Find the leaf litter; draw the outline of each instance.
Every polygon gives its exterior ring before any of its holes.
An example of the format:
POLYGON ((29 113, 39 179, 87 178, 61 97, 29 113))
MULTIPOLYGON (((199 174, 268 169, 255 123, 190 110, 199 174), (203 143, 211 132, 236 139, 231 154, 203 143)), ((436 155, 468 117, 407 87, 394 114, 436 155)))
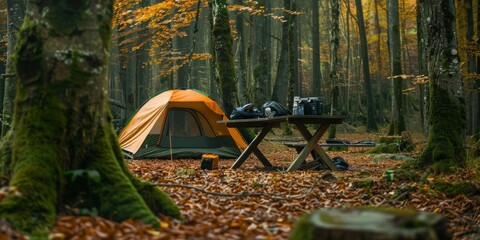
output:
MULTIPOLYGON (((347 171, 311 170, 284 171, 295 154, 280 142, 264 141, 259 147, 276 168, 264 168, 255 157, 250 156, 240 169, 233 170, 229 169, 234 159, 220 159, 218 170, 200 170, 200 160, 183 159, 167 160, 127 160, 128 167, 137 177, 155 184, 168 193, 181 209, 182 221, 159 215, 160 229, 156 229, 137 221, 128 220, 121 223, 116 223, 96 216, 60 216, 50 235, 50 239, 287 239, 295 220, 303 214, 319 208, 338 208, 360 206, 378 206, 404 208, 439 213, 446 217, 449 230, 454 239, 478 239, 480 235, 480 199, 478 195, 469 198, 463 195, 450 197, 441 192, 430 189, 428 180, 424 183, 395 181, 390 183, 386 181, 384 173, 386 169, 394 169, 403 161, 392 159, 374 160, 375 155, 366 154, 364 149, 350 149, 346 151, 327 151, 330 157, 341 156, 351 165, 347 171), (356 188, 351 182, 368 177, 374 181, 370 187, 356 188)), ((460 179, 470 179, 478 185, 477 174, 474 170, 463 169, 454 174, 434 177, 451 180, 460 179)), ((4 225, 0 230, 0 239, 7 239, 9 235, 21 240, 23 238, 4 225)), ((347 139, 365 138, 365 134, 350 134, 341 136, 347 139)), ((412 153, 404 153, 414 156, 420 154, 421 144, 417 144, 417 150, 412 153)), ((424 139, 415 136, 413 140, 424 144, 424 139)))

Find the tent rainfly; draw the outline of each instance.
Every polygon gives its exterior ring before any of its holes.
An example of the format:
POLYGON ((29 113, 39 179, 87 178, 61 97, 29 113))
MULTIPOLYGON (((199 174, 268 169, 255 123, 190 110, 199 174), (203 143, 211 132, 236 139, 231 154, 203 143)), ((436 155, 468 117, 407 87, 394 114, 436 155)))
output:
POLYGON ((201 158, 201 154, 208 153, 216 154, 223 158, 235 158, 239 156, 242 149, 246 148, 247 144, 238 130, 226 128, 224 124, 218 124, 217 121, 228 119, 217 103, 205 95, 195 90, 187 90, 172 90, 166 91, 152 98, 141 107, 129 121, 118 137, 120 146, 128 157, 139 159, 156 158, 201 158))

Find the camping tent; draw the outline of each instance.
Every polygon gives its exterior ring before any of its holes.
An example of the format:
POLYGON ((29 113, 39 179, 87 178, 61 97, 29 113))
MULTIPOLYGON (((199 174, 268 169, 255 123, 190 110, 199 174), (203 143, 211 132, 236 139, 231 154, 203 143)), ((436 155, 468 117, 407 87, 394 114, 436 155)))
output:
POLYGON ((217 121, 228 119, 217 103, 203 94, 195 90, 171 90, 162 93, 152 98, 141 107, 129 121, 118 137, 119 143, 125 154, 133 158, 200 158, 203 153, 209 153, 216 154, 223 158, 237 158, 241 152, 247 145, 238 129, 227 129, 224 124, 218 124, 217 121))

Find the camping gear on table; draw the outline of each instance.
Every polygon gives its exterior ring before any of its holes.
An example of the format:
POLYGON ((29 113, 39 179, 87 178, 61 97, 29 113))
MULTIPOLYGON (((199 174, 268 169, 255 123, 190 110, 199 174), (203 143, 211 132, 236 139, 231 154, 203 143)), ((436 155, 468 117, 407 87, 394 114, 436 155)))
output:
POLYGON ((314 97, 300 98, 299 96, 295 96, 294 99, 293 106, 293 110, 292 114, 295 115, 322 115, 323 111, 323 101, 322 97, 314 97))
POLYGON ((237 128, 228 128, 222 124, 218 124, 217 121, 228 119, 217 103, 201 92, 190 89, 184 90, 178 89, 164 92, 153 97, 142 106, 129 121, 118 137, 119 144, 127 157, 140 159, 145 158, 191 158, 200 159, 202 154, 209 153, 216 154, 223 158, 236 158, 247 145, 237 128))
POLYGON ((291 112, 285 107, 279 103, 274 101, 268 101, 263 104, 261 111, 256 108, 253 103, 248 103, 241 107, 235 108, 230 115, 230 119, 245 119, 256 118, 269 117, 278 116, 291 115, 291 112), (270 115, 271 113, 275 113, 271 116, 270 115))
POLYGON ((255 107, 253 103, 248 103, 244 105, 245 106, 235 108, 230 115, 230 119, 246 119, 263 117, 263 114, 255 107))
POLYGON ((285 107, 279 103, 274 101, 268 101, 264 103, 262 107, 264 114, 265 118, 266 116, 267 118, 268 114, 265 114, 265 109, 270 108, 270 111, 275 113, 274 116, 278 116, 291 115, 291 112, 285 107))
POLYGON ((218 167, 219 156, 215 154, 203 154, 202 157, 201 165, 201 169, 206 169, 210 170, 217 169, 218 167))

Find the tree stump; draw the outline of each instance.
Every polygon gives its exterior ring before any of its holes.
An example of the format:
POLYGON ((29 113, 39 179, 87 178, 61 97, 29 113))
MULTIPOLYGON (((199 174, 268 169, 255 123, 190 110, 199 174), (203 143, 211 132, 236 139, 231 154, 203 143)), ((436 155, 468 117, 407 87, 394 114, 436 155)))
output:
POLYGON ((340 239, 359 240, 385 240, 389 239, 402 240, 423 240, 452 239, 448 233, 446 223, 443 216, 437 214, 424 212, 417 212, 400 209, 388 208, 365 208, 337 209, 333 208, 331 209, 321 209, 314 211, 299 218, 295 224, 291 233, 290 239, 311 239, 334 240, 340 239))

